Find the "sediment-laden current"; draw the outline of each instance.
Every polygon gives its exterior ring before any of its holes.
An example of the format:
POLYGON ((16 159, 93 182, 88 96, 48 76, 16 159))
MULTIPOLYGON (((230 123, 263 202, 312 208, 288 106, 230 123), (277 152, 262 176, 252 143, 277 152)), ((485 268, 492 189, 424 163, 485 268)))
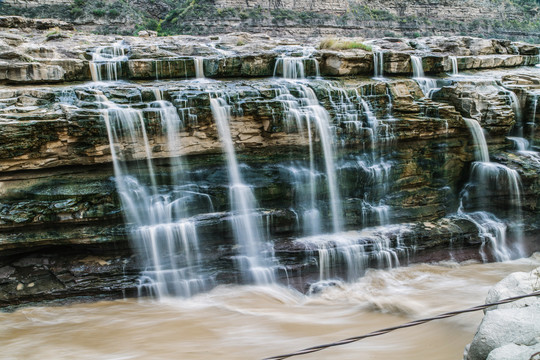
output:
MULTIPOLYGON (((536 253, 530 258, 491 264, 445 262, 433 264, 422 264, 388 270, 369 270, 365 276, 356 282, 318 288, 318 293, 304 295, 292 289, 276 286, 219 286, 207 293, 200 294, 188 299, 138 300, 134 299, 57 307, 27 307, 12 313, 0 313, 0 340, 3 359, 232 359, 257 359, 366 333, 371 331, 448 311, 461 309, 483 303, 489 288, 508 274, 517 271, 528 271, 540 265, 540 254, 536 253)), ((379 337, 305 356, 301 359, 443 359, 461 359, 464 346, 471 341, 483 312, 477 312, 398 331, 379 337)))

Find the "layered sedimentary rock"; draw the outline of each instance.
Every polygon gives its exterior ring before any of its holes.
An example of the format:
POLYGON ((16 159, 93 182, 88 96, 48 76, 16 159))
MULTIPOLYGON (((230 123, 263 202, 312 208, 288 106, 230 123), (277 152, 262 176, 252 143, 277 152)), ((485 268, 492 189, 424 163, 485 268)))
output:
POLYGON ((264 8, 269 10, 278 9, 287 9, 299 11, 327 12, 334 13, 345 13, 349 8, 349 2, 342 0, 323 1, 321 0, 287 0, 283 1, 277 0, 246 0, 248 1, 240 0, 217 0, 215 4, 217 7, 226 8, 264 8))
MULTIPOLYGON (((123 64, 120 76, 125 79, 143 80, 190 78, 195 76, 194 58, 203 57, 205 76, 213 78, 273 76, 280 57, 285 55, 302 56, 303 50, 295 40, 270 38, 266 35, 253 35, 242 33, 213 37, 198 37, 182 36, 153 38, 151 42, 141 37, 122 37, 89 35, 70 31, 69 26, 49 20, 31 20, 15 17, 0 17, 0 27, 20 28, 23 23, 31 24, 23 33, 6 31, 0 32, 0 82, 16 84, 49 83, 67 81, 91 80, 90 64, 93 52, 99 47, 121 42, 129 49, 128 57, 123 64), (58 27, 59 31, 46 29, 58 27)), ((538 62, 538 47, 507 41, 460 37, 449 38, 435 37, 411 40, 391 38, 366 42, 383 52, 383 73, 389 75, 412 75, 411 55, 422 55, 425 72, 433 74, 451 70, 450 56, 457 56, 459 70, 466 70, 533 65, 538 62)), ((335 76, 358 75, 371 75, 374 70, 373 55, 371 51, 353 49, 336 51, 313 48, 311 56, 320 62, 321 75, 335 76)), ((308 75, 314 74, 315 68, 308 69, 308 75)), ((312 46, 316 47, 318 43, 315 39, 312 46)))
MULTIPOLYGON (((190 191, 203 193, 211 200, 213 211, 192 216, 201 237, 205 263, 211 264, 217 282, 231 282, 237 278, 227 176, 222 143, 210 102, 220 96, 231 109, 230 135, 247 183, 251 185, 278 258, 284 267, 301 279, 313 277, 313 254, 318 248, 305 238, 295 207, 303 190, 295 176, 309 168, 310 157, 319 165, 323 163, 322 134, 301 129, 302 122, 293 114, 308 110, 313 97, 328 118, 335 154, 344 230, 357 231, 353 240, 365 244, 368 259, 377 266, 377 246, 385 242, 405 260, 446 259, 450 250, 458 259, 477 258, 479 246, 490 248, 473 222, 457 215, 462 187, 469 180, 475 145, 465 119, 475 119, 485 128, 494 159, 521 174, 526 237, 533 245, 537 242, 539 177, 540 164, 533 153, 517 153, 505 136, 525 118, 536 120, 537 99, 534 90, 540 79, 530 71, 493 80, 470 78, 446 78, 443 72, 452 70, 451 56, 457 56, 459 69, 535 64, 539 49, 516 43, 468 38, 388 39, 371 42, 383 55, 383 79, 371 79, 375 66, 374 53, 363 49, 323 50, 302 46, 295 41, 239 34, 207 38, 185 37, 156 38, 104 37, 74 33, 49 39, 46 33, 28 30, 24 37, 16 32, 0 32, 0 55, 4 87, 0 92, 0 278, 3 305, 74 296, 118 296, 136 293, 140 263, 128 241, 130 223, 125 225, 112 167, 113 154, 118 152, 146 178, 145 161, 150 153, 155 174, 168 174, 175 165, 172 158, 182 155, 192 182, 190 191), (111 152, 106 116, 128 109, 145 128, 146 139, 125 137, 111 152), (428 99, 416 80, 389 76, 413 74, 412 56, 420 56, 425 73, 442 75, 435 85, 441 89, 428 99), (177 135, 180 146, 172 149, 163 117, 171 109, 183 123, 177 135), (296 81, 280 79, 301 70, 310 80, 296 81), (93 75, 108 80, 107 75, 123 81, 89 82, 93 75), (397 225, 390 227, 376 227, 389 222, 397 225), (193 80, 203 75, 214 80, 193 80), (392 221, 384 220, 390 210, 392 221), (108 53, 109 61, 98 57, 108 53)), ((319 185, 323 229, 330 228, 330 189, 319 185)), ((500 188, 500 202, 491 210, 505 212, 505 189, 500 188)), ((324 180, 327 175, 320 171, 314 176, 324 180)), ((537 135, 529 130, 533 144, 537 135)))
POLYGON ((532 31, 538 20, 538 11, 528 2, 465 1, 451 0, 433 2, 424 0, 392 1, 351 1, 335 0, 331 1, 297 0, 228 0, 181 2, 172 2, 165 0, 138 0, 127 3, 122 1, 112 1, 92 3, 77 2, 70 0, 5 0, 0 5, 5 14, 38 17, 53 17, 74 22, 86 30, 100 32, 132 33, 144 26, 157 30, 157 22, 162 21, 160 30, 170 33, 208 34, 241 31, 279 35, 313 36, 332 35, 381 37, 398 35, 418 38, 419 34, 449 36, 462 33, 488 34, 496 38, 506 37, 537 38, 537 34, 532 31))

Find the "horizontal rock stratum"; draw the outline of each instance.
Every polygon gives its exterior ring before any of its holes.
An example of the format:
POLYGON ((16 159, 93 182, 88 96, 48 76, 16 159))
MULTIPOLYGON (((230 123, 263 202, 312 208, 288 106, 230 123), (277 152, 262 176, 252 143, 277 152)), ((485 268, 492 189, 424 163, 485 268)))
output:
MULTIPOLYGON (((230 135, 243 175, 256 196, 260 207, 254 210, 264 221, 282 266, 297 275, 299 289, 317 273, 312 256, 317 249, 301 228, 296 204, 307 186, 297 185, 308 172, 311 157, 315 166, 324 163, 320 132, 302 128, 311 108, 327 117, 331 132, 342 203, 345 236, 366 246, 368 263, 377 266, 376 250, 381 241, 399 249, 401 261, 443 260, 451 255, 458 259, 480 258, 493 259, 486 237, 473 221, 456 213, 471 175, 476 146, 467 123, 476 120, 485 132, 493 164, 503 164, 521 177, 519 207, 524 236, 532 250, 538 243, 537 230, 540 226, 540 162, 533 151, 516 151, 509 135, 514 127, 522 127, 534 150, 539 146, 538 117, 538 46, 522 43, 468 37, 360 40, 344 49, 321 49, 319 39, 306 44, 293 39, 238 33, 207 37, 183 36, 159 37, 102 36, 73 31, 61 24, 0 17, 0 45, 0 275, 1 305, 80 296, 120 296, 135 293, 140 264, 127 240, 131 224, 125 221, 114 178, 113 153, 118 153, 145 178, 155 175, 165 178, 178 166, 173 159, 181 155, 192 183, 182 185, 191 193, 204 194, 203 200, 188 205, 200 209, 211 201, 212 211, 190 217, 204 241, 200 248, 211 267, 217 283, 229 283, 239 276, 234 267, 236 248, 233 239, 227 170, 222 143, 211 107, 212 99, 225 98, 230 111, 230 135), (111 147, 107 120, 126 115, 145 131, 142 137, 123 136, 111 147), (168 138, 167 111, 179 118, 175 147, 168 138), (413 64, 434 78, 411 79, 413 64), (385 210, 391 209, 393 226, 379 227, 385 210), (303 71, 307 79, 283 79, 289 74, 303 71), (148 157, 153 160, 152 175, 145 168, 148 157), (434 91, 429 98, 425 88, 428 79, 434 91), (447 76, 454 69, 468 74, 463 76, 447 76), (43 22, 59 29, 40 30, 43 22), (381 74, 373 75, 382 58, 381 74)), ((504 216, 513 200, 504 179, 490 190, 490 211, 504 216)), ((321 227, 329 227, 329 190, 322 186, 319 200, 324 217, 321 227)), ((469 199, 482 198, 482 189, 467 188, 469 199)), ((326 175, 320 170, 309 176, 324 184, 326 175)), ((159 187, 172 189, 179 184, 165 182, 159 187)), ((326 239, 333 245, 339 236, 326 239)))
MULTIPOLYGON (((95 48, 121 43, 130 49, 121 74, 122 78, 135 80, 176 79, 190 78, 196 76, 194 59, 204 57, 204 75, 211 78, 273 76, 276 69, 276 64, 284 54, 302 55, 298 40, 283 38, 271 38, 266 35, 252 35, 245 33, 205 37, 179 36, 148 38, 121 36, 109 36, 89 35, 70 30, 70 25, 52 20, 31 20, 18 17, 0 17, 0 83, 22 84, 51 83, 91 80, 90 62, 95 48), (1 31, 2 26, 13 29, 22 27, 21 31, 1 31)), ((530 65, 538 63, 538 46, 504 40, 490 40, 467 37, 434 37, 411 40, 394 38, 364 41, 367 45, 384 52, 384 73, 390 75, 412 75, 411 55, 423 56, 424 70, 428 75, 450 71, 452 66, 448 56, 456 56, 459 69, 468 70, 530 65), (430 51, 422 50, 429 46, 430 51)), ((316 49, 320 42, 316 39, 311 42, 313 58, 318 60, 322 76, 372 75, 374 70, 373 55, 371 51, 359 49, 334 50, 316 49)), ((281 71, 278 65, 277 74, 281 71)))

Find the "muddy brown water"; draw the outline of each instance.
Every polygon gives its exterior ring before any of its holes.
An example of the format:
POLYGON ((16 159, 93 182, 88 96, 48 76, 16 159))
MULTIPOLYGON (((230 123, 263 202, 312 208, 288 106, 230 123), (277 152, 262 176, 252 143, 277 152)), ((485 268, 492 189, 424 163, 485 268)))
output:
MULTIPOLYGON (((258 359, 362 334, 415 319, 482 304, 490 287, 512 272, 532 270, 540 265, 540 253, 529 258, 503 263, 451 263, 423 264, 388 270, 373 270, 357 282, 329 288, 315 295, 307 296, 286 287, 220 286, 207 293, 188 299, 169 299, 160 302, 134 299, 56 307, 25 307, 13 313, 0 313, 0 359, 105 359, 109 360, 138 359, 258 359)), ((415 327, 301 357, 297 359, 440 359, 461 359, 465 345, 470 342, 482 317, 482 311, 415 327)))

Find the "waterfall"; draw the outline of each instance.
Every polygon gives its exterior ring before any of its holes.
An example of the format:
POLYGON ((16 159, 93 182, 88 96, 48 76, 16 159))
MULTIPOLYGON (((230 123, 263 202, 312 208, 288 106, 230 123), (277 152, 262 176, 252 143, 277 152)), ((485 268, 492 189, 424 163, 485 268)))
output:
POLYGON ((508 137, 506 138, 510 140, 515 143, 514 144, 518 152, 523 152, 528 150, 530 146, 530 144, 528 140, 524 138, 518 137, 508 137))
POLYGON ((463 118, 469 128, 473 137, 474 143, 476 146, 476 152, 475 156, 477 161, 484 162, 489 162, 490 160, 489 156, 489 152, 487 144, 483 130, 481 126, 477 120, 467 118, 463 118))
MULTIPOLYGON (((367 119, 367 123, 371 131, 372 147, 374 150, 378 142, 379 144, 380 137, 380 133, 379 128, 381 124, 378 119, 373 113, 370 108, 368 104, 362 97, 358 96, 358 100, 359 100, 367 119)), ((391 136, 384 136, 385 140, 391 136)))
POLYGON ((211 109, 226 156, 230 185, 229 195, 232 208, 232 224, 236 240, 240 248, 239 264, 246 280, 258 284, 269 284, 275 281, 274 271, 270 259, 266 254, 264 237, 260 230, 262 226, 261 216, 256 212, 257 204, 251 188, 243 182, 235 152, 229 124, 231 117, 231 109, 224 98, 210 98, 211 109))
MULTIPOLYGON (((316 247, 321 281, 329 278, 333 275, 331 270, 339 263, 346 263, 350 280, 356 279, 367 267, 367 263, 380 267, 397 266, 399 262, 396 254, 387 238, 365 243, 354 236, 343 232, 343 208, 336 173, 355 170, 368 176, 376 188, 373 194, 365 194, 365 199, 361 202, 363 226, 390 224, 390 207, 376 197, 385 195, 388 189, 391 166, 379 153, 384 148, 386 141, 392 138, 391 126, 379 120, 364 97, 355 89, 348 91, 335 85, 331 82, 321 80, 317 82, 327 89, 327 97, 334 120, 333 125, 328 112, 320 104, 314 90, 303 82, 288 81, 278 86, 276 99, 281 101, 286 111, 284 128, 288 131, 297 131, 304 134, 309 143, 310 159, 309 167, 296 164, 284 169, 290 178, 295 190, 297 204, 303 222, 304 235, 309 236, 296 241, 306 244, 307 249, 316 247), (340 142, 336 130, 341 123, 352 133, 344 136, 369 133, 372 156, 368 159, 359 159, 355 162, 346 159, 342 166, 343 159, 336 159, 336 144, 340 142), (327 186, 333 223, 333 233, 324 235, 320 226, 322 216, 317 200, 325 177, 327 186), (318 135, 322 149, 325 172, 319 172, 314 166, 313 137, 318 135), (376 262, 367 260, 377 258, 376 262)), ((390 118, 391 107, 387 111, 390 118)))
POLYGON ((455 56, 449 56, 449 59, 451 63, 452 69, 452 75, 454 76, 458 75, 459 71, 458 63, 457 61, 457 57, 455 56))
POLYGON ((122 74, 122 65, 128 61, 127 51, 129 50, 128 46, 119 41, 111 46, 104 46, 96 48, 92 54, 92 61, 89 62, 89 66, 93 82, 108 81, 117 81, 122 74))
MULTIPOLYGON (((131 238, 146 260, 141 278, 140 291, 161 297, 172 296, 189 296, 212 286, 214 282, 200 251, 208 246, 202 237, 206 228, 197 229, 197 211, 192 209, 194 201, 207 209, 205 214, 214 211, 211 198, 189 182, 189 176, 200 176, 186 168, 180 155, 183 146, 179 133, 200 132, 201 137, 190 135, 189 140, 208 151, 213 145, 194 139, 209 135, 207 119, 202 120, 200 126, 184 129, 184 125, 196 124, 197 119, 183 103, 196 102, 195 111, 210 115, 201 98, 207 95, 227 167, 230 212, 220 216, 230 223, 236 242, 236 260, 246 283, 271 284, 276 281, 276 266, 272 246, 267 242, 270 231, 281 232, 284 242, 295 236, 305 236, 297 240, 318 257, 320 281, 339 275, 336 269, 339 262, 346 265, 349 279, 356 279, 371 265, 390 267, 399 265, 404 245, 391 233, 368 237, 358 232, 350 232, 344 219, 345 213, 364 229, 369 226, 393 230, 392 220, 406 217, 408 209, 391 208, 396 202, 392 172, 393 162, 388 160, 395 148, 386 146, 407 123, 397 122, 393 125, 391 85, 381 91, 386 84, 372 81, 374 85, 322 80, 305 80, 309 73, 318 72, 317 60, 306 53, 301 56, 281 56, 276 62, 273 76, 282 75, 282 79, 260 80, 261 84, 238 87, 234 96, 227 97, 231 85, 218 82, 182 81, 166 90, 145 85, 144 98, 156 99, 149 104, 115 105, 101 95, 102 115, 107 128, 117 184, 131 238), (249 178, 243 170, 234 148, 237 136, 243 140, 243 134, 269 136, 282 132, 299 133, 284 140, 298 139, 305 152, 294 160, 292 156, 277 165, 267 165, 288 178, 289 190, 275 193, 292 200, 289 208, 283 209, 283 219, 294 213, 304 232, 298 235, 293 221, 270 229, 273 214, 263 217, 249 178), (258 109, 264 125, 237 135, 240 124, 232 119, 236 103, 248 112, 246 117, 256 117, 258 109), (151 159, 154 151, 165 151, 167 159, 158 161, 151 159), (354 146, 364 152, 362 157, 346 151, 354 146), (268 102, 259 109, 253 102, 268 102), (190 98, 190 93, 197 93, 197 99, 190 98), (169 175, 166 166, 174 170, 169 175)), ((465 119, 474 140, 476 155, 457 215, 474 223, 483 241, 482 256, 488 260, 488 247, 499 261, 509 259, 516 253, 507 243, 507 231, 514 231, 519 239, 520 228, 505 224, 495 215, 478 210, 477 200, 490 197, 495 191, 505 192, 512 203, 515 218, 521 218, 521 185, 518 173, 503 165, 491 162, 483 130, 477 120, 465 119)), ((93 74, 107 75, 107 79, 119 79, 126 50, 96 49, 96 60, 110 53, 109 60, 94 63, 93 74)), ((421 56, 411 56, 413 76, 427 97, 437 85, 436 81, 425 77, 421 56)), ((373 51, 375 77, 383 77, 384 55, 383 51, 373 51)), ((204 58, 193 57, 196 78, 204 78, 204 58)), ((223 195, 218 189, 216 207, 224 208, 223 195)), ((285 151, 300 152, 292 141, 284 146, 285 151)), ((261 204, 271 209, 274 200, 260 197, 261 204)), ((457 58, 451 57, 453 73, 457 74, 457 58)), ((519 105, 516 96, 507 93, 511 103, 519 105)), ((277 134, 275 144, 282 144, 282 134, 277 134)), ((394 171, 399 174, 403 165, 398 163, 394 171)), ((515 248, 522 255, 520 239, 515 248)), ((526 146, 516 140, 520 150, 526 146)), ((249 119, 244 126, 253 127, 249 119)), ((432 151, 429 160, 436 159, 432 151)))
POLYGON ((276 67, 274 71, 274 77, 276 74, 278 66, 281 66, 282 68, 283 77, 289 79, 304 79, 305 77, 304 58, 288 57, 280 57, 276 63, 276 67))
POLYGON ((540 95, 539 93, 533 93, 532 110, 532 115, 528 122, 527 123, 529 130, 530 144, 533 145, 535 141, 536 127, 537 127, 536 122, 537 109, 538 103, 538 99, 540 95))
POLYGON ((422 58, 417 56, 411 55, 411 63, 413 71, 413 77, 420 87, 423 92, 425 96, 429 98, 434 90, 437 89, 437 81, 434 79, 426 78, 424 72, 423 67, 422 58))
POLYGON ((488 262, 488 257, 486 253, 486 247, 488 243, 491 248, 491 252, 496 260, 498 262, 511 260, 512 254, 508 246, 506 237, 507 227, 503 222, 492 214, 485 212, 464 213, 460 208, 458 215, 472 222, 478 228, 478 235, 483 241, 480 251, 480 254, 484 262, 488 262))
POLYGON ((306 79, 306 64, 314 68, 316 77, 320 77, 319 65, 316 59, 312 57, 313 53, 315 49, 307 47, 302 49, 302 56, 288 56, 284 54, 277 59, 274 69, 273 77, 278 77, 279 72, 281 71, 282 77, 286 79, 306 79))
POLYGON ((201 79, 205 78, 204 69, 204 58, 200 57, 195 57, 194 59, 193 57, 196 76, 197 79, 201 79))
POLYGON ((373 49, 373 53, 374 73, 374 78, 379 79, 384 78, 384 52, 380 50, 373 49))
MULTIPOLYGON (((334 232, 341 231, 343 222, 342 217, 342 209, 336 173, 334 146, 334 137, 332 133, 330 115, 320 104, 313 89, 306 85, 298 82, 287 82, 287 84, 278 87, 278 95, 276 99, 282 102, 285 108, 286 118, 286 122, 292 122, 301 132, 304 128, 307 135, 310 148, 310 173, 316 174, 315 166, 314 141, 313 136, 314 132, 318 136, 322 150, 329 197, 330 206, 332 217, 332 227, 334 232), (290 87, 299 94, 298 98, 294 97, 291 93, 288 87, 290 87)), ((313 221, 318 215, 318 209, 310 208, 304 215, 306 221, 313 221)), ((310 177, 312 195, 311 198, 316 198, 318 190, 314 184, 314 178, 310 177)))
POLYGON ((284 169, 290 178, 295 191, 295 201, 301 212, 302 218, 302 225, 303 233, 308 236, 322 233, 321 222, 321 214, 318 208, 317 201, 317 190, 323 181, 324 174, 317 171, 314 166, 312 158, 310 156, 310 168, 303 167, 302 164, 294 164, 284 169))
POLYGON ((152 91, 154 94, 156 102, 157 101, 162 101, 163 99, 163 97, 161 89, 157 88, 153 88, 152 91))
POLYGON ((199 241, 194 221, 189 218, 189 204, 195 202, 206 205, 207 211, 213 211, 213 206, 208 196, 197 191, 196 186, 188 183, 184 177, 185 169, 177 153, 179 148, 178 134, 183 125, 173 105, 160 100, 145 110, 158 112, 161 123, 161 130, 167 133, 167 146, 171 154, 171 180, 164 182, 171 185, 161 185, 152 160, 152 150, 149 142, 142 110, 119 106, 108 100, 102 93, 98 92, 102 116, 107 129, 114 169, 116 185, 122 204, 130 236, 135 248, 144 262, 144 269, 140 278, 140 294, 148 294, 161 298, 171 296, 189 296, 209 288, 213 283, 212 278, 203 274, 201 270, 202 261, 199 250, 199 241), (130 160, 140 159, 143 163, 135 163, 130 160))
POLYGON ((389 213, 390 207, 382 203, 378 205, 373 205, 366 200, 362 201, 362 220, 363 224, 369 224, 369 220, 371 216, 375 215, 378 221, 378 225, 390 225, 390 218, 389 213))
MULTIPOLYGON (((471 119, 465 119, 466 122, 473 136, 474 142, 477 147, 476 156, 477 161, 472 164, 471 175, 471 182, 468 187, 474 185, 482 198, 491 200, 492 196, 489 191, 503 192, 508 194, 515 218, 518 224, 515 226, 516 240, 514 247, 516 253, 520 256, 524 256, 522 227, 521 200, 521 183, 519 175, 516 171, 501 164, 490 162, 488 148, 483 131, 477 120, 471 119)), ((479 236, 485 240, 489 240, 494 251, 495 258, 499 261, 509 260, 511 252, 507 247, 506 238, 506 226, 493 215, 485 212, 477 212, 470 214, 465 213, 463 209, 463 201, 468 198, 469 192, 467 188, 463 192, 460 209, 457 214, 473 222, 479 230, 479 236)))
POLYGON ((388 268, 400 266, 400 258, 408 255, 410 249, 402 245, 401 238, 406 231, 398 225, 388 227, 381 227, 358 231, 350 231, 337 234, 327 234, 297 239, 295 242, 315 251, 318 253, 319 281, 323 281, 341 276, 338 265, 344 262, 346 269, 344 276, 348 281, 353 281, 364 275, 365 270, 370 266, 374 266, 378 268, 388 268), (387 233, 397 234, 395 240, 391 240, 387 233))

